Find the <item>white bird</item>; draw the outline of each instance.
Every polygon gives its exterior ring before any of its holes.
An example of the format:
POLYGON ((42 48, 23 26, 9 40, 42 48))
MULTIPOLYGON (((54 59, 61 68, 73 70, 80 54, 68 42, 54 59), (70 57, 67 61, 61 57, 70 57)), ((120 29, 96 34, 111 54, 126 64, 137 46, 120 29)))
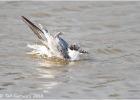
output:
POLYGON ((80 50, 80 46, 73 44, 75 45, 69 45, 64 39, 59 36, 63 34, 60 32, 59 32, 54 35, 51 34, 47 31, 49 30, 44 29, 42 25, 40 24, 39 23, 40 28, 38 27, 33 23, 25 17, 23 16, 21 16, 23 20, 30 28, 37 36, 43 45, 28 45, 28 47, 34 49, 33 51, 38 54, 41 55, 45 55, 49 57, 55 57, 60 58, 66 60, 74 61, 75 60, 79 60, 79 56, 82 54, 88 53, 88 52, 81 49, 80 50))

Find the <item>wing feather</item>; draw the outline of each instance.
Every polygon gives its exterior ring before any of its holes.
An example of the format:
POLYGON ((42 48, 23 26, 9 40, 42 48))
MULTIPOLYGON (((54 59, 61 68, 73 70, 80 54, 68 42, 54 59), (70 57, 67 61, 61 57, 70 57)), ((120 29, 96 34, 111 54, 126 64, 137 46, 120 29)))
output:
POLYGON ((21 16, 23 21, 29 26, 32 31, 36 34, 38 38, 44 40, 42 36, 40 35, 43 34, 44 34, 42 30, 39 28, 33 23, 25 17, 23 16, 21 16))
POLYGON ((42 41, 42 44, 48 48, 48 46, 47 41, 44 40, 41 34, 45 35, 44 34, 44 32, 33 23, 25 17, 23 16, 21 16, 23 20, 29 27, 37 36, 39 39, 41 43, 42 41))

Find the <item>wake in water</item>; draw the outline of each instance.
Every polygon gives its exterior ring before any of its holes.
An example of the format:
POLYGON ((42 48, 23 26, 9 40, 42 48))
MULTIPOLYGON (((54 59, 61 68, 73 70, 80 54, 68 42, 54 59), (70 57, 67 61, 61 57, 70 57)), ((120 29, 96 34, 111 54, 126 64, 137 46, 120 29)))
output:
POLYGON ((63 34, 60 32, 56 33, 58 34, 53 35, 48 32, 48 30, 44 29, 42 25, 40 24, 39 23, 40 28, 36 26, 36 25, 26 18, 27 17, 22 16, 23 21, 25 22, 36 35, 42 44, 43 45, 37 45, 39 44, 33 45, 28 44, 27 46, 32 49, 34 50, 30 53, 35 54, 41 56, 47 57, 50 58, 57 58, 69 61, 73 61, 78 60, 80 59, 80 55, 87 54, 88 52, 84 50, 81 49, 80 46, 76 45, 77 44, 70 45, 61 37, 59 36, 63 34))

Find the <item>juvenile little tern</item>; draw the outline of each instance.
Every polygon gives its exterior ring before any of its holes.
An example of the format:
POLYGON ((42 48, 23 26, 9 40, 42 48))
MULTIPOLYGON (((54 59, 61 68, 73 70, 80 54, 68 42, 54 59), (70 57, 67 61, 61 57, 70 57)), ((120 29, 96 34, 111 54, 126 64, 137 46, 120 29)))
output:
POLYGON ((62 32, 59 32, 54 35, 50 34, 47 29, 44 29, 44 28, 40 23, 38 28, 33 22, 30 21, 30 20, 23 16, 21 16, 23 21, 28 25, 30 29, 34 32, 42 44, 43 45, 29 45, 27 46, 35 50, 34 51, 34 52, 39 54, 40 55, 46 55, 48 57, 56 57, 61 59, 73 61, 75 60, 79 60, 79 56, 82 54, 85 54, 89 52, 86 51, 81 49, 80 46, 76 45, 77 44, 70 45, 59 35, 62 35, 62 32))

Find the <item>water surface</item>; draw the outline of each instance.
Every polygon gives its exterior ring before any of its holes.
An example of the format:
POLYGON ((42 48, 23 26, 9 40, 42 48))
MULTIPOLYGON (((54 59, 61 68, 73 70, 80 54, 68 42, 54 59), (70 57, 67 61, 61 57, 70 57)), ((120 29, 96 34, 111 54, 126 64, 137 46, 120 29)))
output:
POLYGON ((44 95, 41 98, 128 98, 140 98, 140 79, 139 75, 140 71, 140 8, 140 2, 72 2, 26 2, 2 2, 1 0, 0 5, 0 72, 0 96, 3 97, 5 93, 12 93, 25 96, 36 94, 40 94, 44 95), (55 33, 61 30, 64 34, 63 37, 67 39, 69 43, 79 43, 82 47, 90 52, 90 55, 81 58, 81 60, 77 62, 70 62, 69 64, 61 63, 56 63, 44 60, 44 59, 33 57, 26 54, 30 50, 25 46, 29 43, 37 43, 37 38, 30 30, 21 19, 21 14, 27 17, 36 23, 40 23, 46 26, 51 33, 55 33))

